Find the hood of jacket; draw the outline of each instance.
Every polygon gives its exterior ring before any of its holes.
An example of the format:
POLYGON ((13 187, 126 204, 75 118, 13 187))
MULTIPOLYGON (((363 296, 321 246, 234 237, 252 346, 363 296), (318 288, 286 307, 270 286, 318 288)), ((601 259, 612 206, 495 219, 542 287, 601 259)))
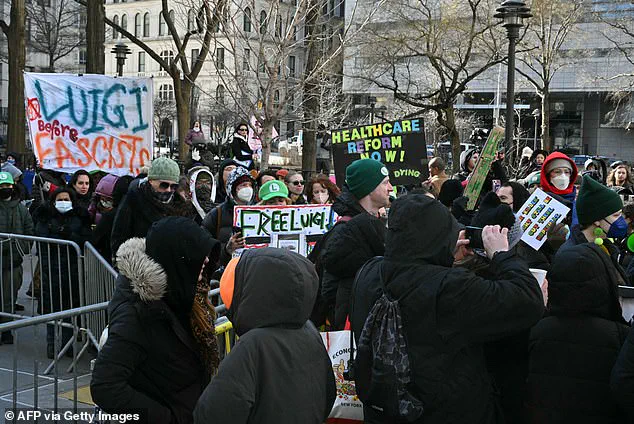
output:
POLYGON ((211 172, 208 167, 198 167, 190 171, 189 180, 189 187, 191 195, 191 200, 193 205, 201 218, 204 218, 211 209, 214 200, 216 196, 216 182, 211 172), (211 181, 211 188, 203 187, 196 188, 196 184, 199 178, 204 176, 211 181))
POLYGON ((344 186, 342 193, 336 198, 331 208, 340 216, 348 216, 353 217, 361 213, 366 213, 365 209, 360 205, 358 199, 352 194, 347 186, 344 186))
POLYGON ((542 155, 546 158, 548 157, 548 152, 545 150, 539 149, 535 149, 537 150, 534 150, 530 157, 530 162, 533 163, 534 163, 535 159, 536 159, 537 155, 541 154, 542 155))
POLYGON ((540 178, 540 183, 542 190, 559 195, 564 195, 572 193, 577 178, 578 172, 577 168, 573 160, 564 154, 560 152, 554 152, 547 157, 544 162, 542 166, 542 170, 540 178), (545 171, 547 169, 548 163, 556 159, 562 159, 566 160, 570 163, 572 167, 572 171, 568 187, 564 190, 560 190, 551 184, 545 171))
POLYGON ((190 313, 201 268, 206 257, 211 258, 208 266, 213 267, 220 254, 220 244, 190 219, 179 217, 168 217, 153 223, 145 239, 133 238, 122 244, 116 255, 119 272, 129 280, 132 292, 138 295, 141 300, 147 303, 163 299, 181 320, 186 320, 190 313))
POLYGON ((614 321, 623 322, 622 311, 619 301, 618 290, 618 272, 614 267, 609 256, 598 246, 589 243, 585 243, 569 247, 556 255, 549 272, 547 276, 549 296, 548 303, 551 315, 590 315, 614 321))
POLYGON ((242 177, 247 177, 252 184, 253 189, 253 193, 251 199, 247 204, 254 204, 257 195, 256 184, 255 180, 248 170, 242 166, 237 166, 235 170, 231 172, 231 173, 227 179, 225 190, 226 189, 227 198, 231 200, 232 202, 237 204, 234 197, 233 189, 239 179, 245 179, 242 177))
POLYGON ((460 165, 461 171, 465 172, 469 175, 472 171, 469 170, 467 166, 468 162, 471 158, 473 154, 477 152, 477 148, 469 148, 471 149, 467 149, 460 154, 460 165))
POLYGON ((305 324, 311 313, 317 294, 319 283, 314 266, 308 259, 284 249, 264 248, 245 250, 236 266, 233 295, 229 315, 237 334, 241 336, 252 329, 268 327, 299 328, 305 324))
POLYGON ((423 262, 447 267, 451 267, 454 261, 454 252, 459 234, 459 224, 446 207, 436 200, 422 194, 411 194, 397 199, 392 205, 389 211, 385 258, 395 262, 423 262))

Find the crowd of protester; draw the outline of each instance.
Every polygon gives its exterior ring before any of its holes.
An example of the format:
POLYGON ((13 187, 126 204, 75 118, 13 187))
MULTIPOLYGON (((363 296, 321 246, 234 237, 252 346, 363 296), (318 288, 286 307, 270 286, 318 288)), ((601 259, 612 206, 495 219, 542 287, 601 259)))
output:
MULTIPOLYGON (((409 397, 424 406, 424 413, 413 421, 364 405, 366 423, 622 423, 634 421, 634 334, 620 304, 618 286, 634 286, 634 264, 627 240, 634 231, 634 205, 622 200, 634 188, 629 165, 620 161, 609 168, 592 160, 581 169, 562 152, 527 151, 513 174, 500 151, 496 156, 473 211, 463 193, 474 173, 480 152, 475 148, 462 152, 459 172, 452 176, 442 158, 429 160, 429 179, 407 190, 395 190, 386 167, 379 161, 364 158, 347 166, 343 182, 327 174, 309 175, 286 169, 256 170, 257 158, 246 146, 247 124, 238 125, 232 157, 221 161, 216 172, 197 162, 182 170, 174 160, 159 156, 136 177, 77 170, 72 176, 45 169, 36 174, 30 196, 20 181, 19 164, 5 160, 0 173, 0 232, 92 243, 120 273, 110 305, 108 338, 97 357, 91 384, 92 399, 106 412, 145 410, 149 423, 272 422, 324 423, 336 397, 332 365, 316 328, 335 331, 350 329, 357 344, 363 345, 371 312, 382 293, 397 301, 409 361, 398 376, 409 397), (284 249, 245 249, 245 238, 234 226, 234 207, 248 205, 286 206, 329 203, 339 218, 305 258, 284 249), (538 187, 571 210, 562 223, 550 227, 544 245, 536 250, 523 241, 518 217, 522 206, 538 187), (211 277, 219 279, 221 296, 240 341, 221 363, 214 330, 215 311, 207 296, 211 277), (467 227, 481 229, 480 247, 465 231, 467 227), (534 269, 547 273, 541 285, 535 277, 534 269)), ((61 266, 78 269, 59 251, 41 260, 41 280, 47 281, 40 304, 41 314, 71 308, 68 292, 77 290, 78 277, 59 279, 61 266)), ((3 262, 3 280, 22 283, 21 258, 3 262)), ((367 399, 379 383, 358 378, 355 385, 360 398, 367 399)), ((356 363, 355 375, 375 375, 373 363, 356 363)), ((54 355, 54 333, 47 333, 47 356, 54 355)), ((3 299, 16 298, 3 283, 3 299)), ((12 344, 12 334, 4 332, 0 341, 12 344)), ((320 169, 331 169, 324 152, 320 169)), ((73 336, 64 329, 62 342, 73 336)), ((319 148, 328 147, 322 136, 319 148)))

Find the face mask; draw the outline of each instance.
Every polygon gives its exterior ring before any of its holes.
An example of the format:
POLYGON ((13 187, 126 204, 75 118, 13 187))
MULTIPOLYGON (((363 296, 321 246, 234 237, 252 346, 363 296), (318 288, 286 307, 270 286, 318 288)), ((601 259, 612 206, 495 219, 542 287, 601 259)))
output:
POLYGON ((156 199, 162 203, 169 203, 172 199, 174 194, 175 193, 170 191, 166 192, 157 192, 153 191, 153 195, 156 199))
POLYGON ((245 187, 238 190, 237 194, 237 198, 242 201, 244 202, 248 202, 252 199, 253 193, 253 189, 250 187, 245 187))
POLYGON ((623 238, 627 235, 628 225, 623 216, 622 216, 610 224, 610 227, 606 237, 611 238, 619 239, 623 238))
POLYGON ((200 132, 200 127, 196 126, 195 125, 194 130, 198 132, 199 130, 200 132))
POLYGON ((329 198, 329 194, 327 193, 320 193, 316 195, 316 200, 321 204, 325 204, 328 202, 329 198))
POLYGON ((112 209, 113 207, 113 202, 111 201, 105 200, 101 200, 100 202, 102 207, 105 209, 112 209))
POLYGON ((564 174, 553 177, 551 180, 551 182, 557 189, 561 190, 565 190, 568 188, 570 181, 570 177, 567 175, 564 174))
POLYGON ((55 203, 55 207, 60 213, 64 214, 72 210, 73 206, 71 201, 56 201, 55 203))
POLYGON ((12 165, 15 165, 15 160, 13 159, 8 159, 6 162, 12 165))
POLYGON ((13 190, 12 188, 3 188, 1 189, 0 190, 0 199, 6 200, 7 199, 11 198, 11 197, 13 190))

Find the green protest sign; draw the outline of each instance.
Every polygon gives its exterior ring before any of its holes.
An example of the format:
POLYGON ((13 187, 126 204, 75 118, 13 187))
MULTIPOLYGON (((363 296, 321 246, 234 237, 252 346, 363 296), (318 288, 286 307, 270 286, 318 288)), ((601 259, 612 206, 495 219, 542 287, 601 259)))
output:
POLYGON ((484 183, 489 172, 496 155, 500 141, 504 138, 505 131, 503 127, 496 126, 490 133, 475 168, 471 175, 464 192, 464 196, 468 197, 467 210, 473 210, 475 207, 484 183))

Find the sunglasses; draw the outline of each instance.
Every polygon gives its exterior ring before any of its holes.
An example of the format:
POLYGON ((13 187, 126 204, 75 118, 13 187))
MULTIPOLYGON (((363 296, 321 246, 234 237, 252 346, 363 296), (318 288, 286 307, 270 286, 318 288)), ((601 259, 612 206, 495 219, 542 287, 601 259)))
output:
POLYGON ((249 130, 246 128, 241 128, 237 130, 239 131, 237 132, 245 132, 249 130))
POLYGON ((292 184, 296 186, 304 185, 304 181, 294 181, 290 184, 292 184))
POLYGON ((166 182, 162 182, 159 184, 159 188, 163 190, 165 190, 169 189, 172 191, 176 191, 179 187, 179 185, 177 184, 171 184, 166 182))

